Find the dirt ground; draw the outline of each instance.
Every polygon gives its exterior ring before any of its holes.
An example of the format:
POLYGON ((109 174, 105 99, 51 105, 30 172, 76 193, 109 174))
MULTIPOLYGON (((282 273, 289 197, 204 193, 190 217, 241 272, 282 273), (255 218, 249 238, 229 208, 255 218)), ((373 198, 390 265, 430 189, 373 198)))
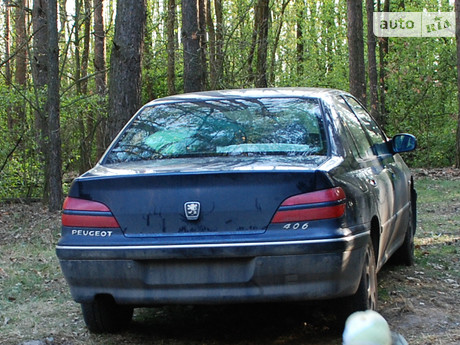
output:
MULTIPOLYGON (((46 213, 40 205, 0 204, 0 294, 0 299, 9 300, 0 305, 0 344, 17 345, 69 345, 92 344, 218 344, 286 344, 341 345, 341 331, 334 319, 334 306, 327 303, 303 305, 259 305, 204 307, 172 307, 149 309, 136 309, 133 324, 127 331, 116 335, 91 335, 85 328, 78 305, 71 301, 67 286, 58 269, 57 261, 53 258, 51 265, 55 271, 46 273, 42 283, 36 286, 38 297, 25 301, 1 287, 12 275, 7 266, 22 255, 28 260, 36 260, 35 254, 19 253, 11 248, 11 244, 28 241, 27 229, 16 226, 25 218, 33 218, 27 225, 30 229, 42 228, 39 240, 53 248, 57 237, 56 230, 59 226, 59 215, 46 213), (1 309, 2 305, 9 307, 15 305, 17 312, 1 309)), ((460 212, 460 200, 455 200, 441 210, 427 204, 419 209, 419 224, 416 243, 417 261, 414 267, 386 266, 379 274, 379 311, 387 320, 393 330, 402 334, 411 345, 460 345, 460 224, 457 217, 460 212), (452 216, 453 225, 448 235, 424 231, 423 226, 424 219, 446 216, 452 216), (433 259, 439 250, 446 255, 433 259)), ((417 179, 427 178, 456 180, 460 179, 460 171, 452 169, 414 171, 417 179)), ((42 264, 49 259, 40 254, 38 259, 42 264)))
MULTIPOLYGON (((426 263, 422 263, 420 259, 416 261, 416 265, 412 267, 386 267, 380 272, 379 277, 380 286, 389 294, 382 299, 379 310, 385 316, 392 328, 404 335, 410 344, 423 344, 427 345, 436 344, 449 345, 460 344, 460 283, 459 279, 460 265, 460 224, 457 219, 460 214, 460 200, 456 199, 451 202, 448 207, 433 210, 429 204, 419 207, 419 219, 416 237, 416 250, 426 263), (430 233, 426 233, 423 228, 423 222, 426 217, 435 217, 456 216, 457 221, 453 224, 456 231, 436 242, 430 233), (436 247, 444 247, 446 255, 442 261, 430 262, 430 253, 436 247)), ((415 179, 430 178, 436 180, 460 180, 460 169, 420 169, 415 171, 415 179)), ((441 229, 434 237, 441 237, 441 229)))

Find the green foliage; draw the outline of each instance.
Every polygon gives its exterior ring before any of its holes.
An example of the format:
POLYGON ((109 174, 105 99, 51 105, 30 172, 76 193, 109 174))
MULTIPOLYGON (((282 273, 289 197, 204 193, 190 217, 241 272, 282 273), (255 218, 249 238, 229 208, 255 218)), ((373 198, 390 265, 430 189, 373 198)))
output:
MULTIPOLYGON (((389 54, 385 58, 385 91, 385 104, 386 110, 385 129, 390 136, 399 132, 410 132, 418 138, 418 150, 405 156, 411 166, 439 167, 452 166, 455 161, 455 134, 458 118, 456 63, 456 44, 454 38, 389 38, 389 54)), ((270 2, 270 15, 268 43, 267 76, 269 86, 329 87, 347 90, 349 84, 346 1, 283 0, 270 2)), ((6 86, 0 77, 0 198, 40 198, 44 187, 44 157, 40 147, 41 138, 36 114, 39 109, 45 117, 46 89, 38 90, 33 89, 33 77, 29 74, 27 87, 6 86)), ((61 130, 64 180, 68 182, 70 178, 94 165, 107 143, 100 140, 100 130, 109 117, 106 98, 97 95, 93 74, 95 70, 92 63, 94 52, 90 51, 88 70, 88 93, 82 94, 76 84, 76 52, 72 16, 67 16, 69 21, 61 32, 61 130)), ((216 88, 242 88, 254 86, 254 76, 257 58, 257 47, 253 46, 255 1, 231 1, 223 1, 222 50, 223 74, 217 82, 216 88)), ((148 17, 143 55, 143 68, 142 103, 168 95, 167 70, 166 0, 147 0, 148 17)), ((424 11, 452 11, 446 1, 424 0, 415 2, 390 1, 392 10, 413 12, 424 11)), ((177 0, 175 64, 176 72, 175 86, 178 93, 183 91, 183 55, 180 40, 181 2, 177 0)), ((110 1, 106 9, 107 55, 107 68, 112 48, 116 1, 110 1)), ((210 17, 215 29, 217 21, 214 1, 210 1, 210 17)), ((81 22, 75 27, 80 29, 79 38, 83 38, 83 26, 81 22)), ((80 45, 80 67, 83 54, 83 41, 80 45)), ((207 52, 211 52, 211 42, 207 41, 207 52)), ((15 60, 11 60, 13 73, 15 60)), ((211 62, 208 57, 208 72, 211 62)), ((0 49, 3 57, 3 44, 0 49)))
POLYGON ((416 166, 422 166, 439 167, 452 165, 455 161, 455 135, 458 107, 457 98, 455 44, 454 39, 446 38, 415 38, 409 39, 395 38, 390 41, 390 52, 388 56, 388 71, 386 99, 388 114, 386 130, 390 135, 399 132, 410 132, 418 137, 418 151, 411 157, 411 163, 416 166))
POLYGON ((21 95, 10 88, 1 85, 0 96, 0 188, 0 199, 23 198, 40 198, 42 193, 42 180, 43 176, 40 156, 37 151, 35 133, 32 128, 33 119, 29 116, 26 105, 21 95))

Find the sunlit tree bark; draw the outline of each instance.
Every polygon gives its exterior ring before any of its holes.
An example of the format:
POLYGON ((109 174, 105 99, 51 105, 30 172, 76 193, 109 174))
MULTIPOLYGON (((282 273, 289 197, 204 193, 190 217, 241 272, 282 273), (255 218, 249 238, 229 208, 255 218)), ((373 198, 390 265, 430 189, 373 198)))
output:
POLYGON ((206 18, 200 19, 200 16, 205 13, 200 9, 200 5, 204 2, 195 0, 182 0, 182 37, 184 56, 184 91, 186 92, 201 91, 205 89, 205 66, 203 66, 204 59, 202 55, 203 54, 204 34, 202 26, 202 21, 206 18))
MULTIPOLYGON (((4 71, 5 85, 8 87, 10 87, 12 83, 12 76, 10 60, 10 47, 11 43, 10 26, 10 5, 8 0, 4 0, 4 32, 5 50, 4 59, 5 73, 4 71)), ((7 115, 7 125, 9 130, 11 130, 13 126, 13 121, 12 112, 8 110, 7 115)))
POLYGON ((363 30, 362 0, 347 0, 348 28, 349 67, 349 75, 350 93, 357 97, 366 106, 366 85, 365 74, 364 53, 363 30))
POLYGON ((57 0, 49 0, 48 23, 48 35, 49 39, 48 44, 48 104, 47 108, 48 112, 49 134, 49 187, 49 201, 48 206, 51 211, 55 211, 60 210, 62 201, 62 167, 61 148, 60 125, 60 121, 59 74, 59 54, 57 22, 57 0))
MULTIPOLYGON (((388 53, 389 49, 389 37, 380 37, 379 40, 379 104, 380 102, 379 112, 382 120, 381 124, 385 125, 385 120, 387 116, 386 103, 386 88, 387 90, 386 81, 386 72, 387 66, 386 57, 388 53)), ((383 8, 383 12, 390 12, 390 0, 384 0, 383 8)), ((382 11, 381 0, 377 0, 377 10, 378 12, 382 11)))
POLYGON ((378 110, 378 77, 377 72, 376 49, 376 41, 373 28, 374 0, 366 0, 367 26, 367 40, 368 62, 369 90, 369 107, 371 115, 375 118, 378 123, 383 126, 384 122, 378 110))
POLYGON ((168 5, 166 24, 167 46, 167 54, 168 58, 167 69, 167 74, 168 94, 171 95, 176 94, 176 87, 175 85, 176 81, 175 64, 176 64, 175 60, 176 38, 175 32, 176 24, 176 4, 175 0, 168 0, 168 5))
POLYGON ((33 53, 31 58, 31 62, 36 106, 34 111, 38 145, 43 164, 44 177, 43 194, 43 201, 48 204, 49 198, 49 131, 48 116, 44 104, 43 93, 48 80, 48 29, 47 24, 48 4, 48 0, 33 0, 32 21, 32 25, 34 34, 33 39, 33 53))
MULTIPOLYGON (((26 21, 26 15, 25 0, 20 0, 16 2, 15 15, 15 34, 16 38, 15 57, 15 81, 17 85, 21 87, 25 87, 26 83, 27 75, 27 49, 26 42, 27 44, 26 21)), ((24 119, 24 114, 22 114, 20 118, 24 119)))
POLYGON ((257 33, 257 55, 256 70, 255 81, 254 83, 256 87, 267 87, 268 83, 267 72, 268 32, 269 28, 269 16, 270 12, 268 0, 258 0, 256 5, 255 18, 255 30, 257 33))
POLYGON ((117 1, 117 11, 115 23, 115 34, 112 48, 110 66, 109 97, 109 136, 112 140, 128 120, 140 107, 141 99, 141 64, 142 58, 141 54, 146 20, 146 6, 144 1, 134 0, 117 1))
POLYGON ((304 48, 305 50, 304 41, 304 37, 303 33, 304 29, 304 20, 305 22, 304 16, 305 6, 303 0, 296 0, 296 70, 298 75, 299 81, 301 76, 303 76, 304 70, 304 48))
MULTIPOLYGON (((107 93, 107 83, 106 60, 106 43, 104 23, 104 0, 93 0, 94 16, 94 29, 93 33, 94 37, 94 60, 96 94, 99 96, 99 103, 101 108, 105 108, 105 97, 107 93)), ((96 115, 96 153, 97 157, 101 156, 108 145, 107 134, 107 118, 104 113, 100 112, 96 115)))

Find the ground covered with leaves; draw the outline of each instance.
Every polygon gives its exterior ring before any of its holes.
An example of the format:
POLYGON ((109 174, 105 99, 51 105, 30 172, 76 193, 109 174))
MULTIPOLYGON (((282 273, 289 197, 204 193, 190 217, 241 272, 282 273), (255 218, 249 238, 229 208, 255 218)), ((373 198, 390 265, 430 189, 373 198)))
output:
MULTIPOLYGON (((68 288, 60 271, 54 249, 59 237, 59 214, 51 214, 39 203, 0 204, 0 344, 10 345, 152 344, 296 344, 341 345, 341 332, 334 318, 333 307, 327 303, 303 305, 260 305, 201 307, 171 307, 148 309, 136 309, 132 327, 118 335, 91 335, 85 328, 78 304, 72 301, 68 288)), ((399 267, 387 265, 379 274, 379 310, 388 321, 392 329, 402 333, 411 345, 449 345, 460 344, 460 193, 460 170, 415 170, 418 195, 418 224, 416 238, 416 265, 412 267, 399 267)))

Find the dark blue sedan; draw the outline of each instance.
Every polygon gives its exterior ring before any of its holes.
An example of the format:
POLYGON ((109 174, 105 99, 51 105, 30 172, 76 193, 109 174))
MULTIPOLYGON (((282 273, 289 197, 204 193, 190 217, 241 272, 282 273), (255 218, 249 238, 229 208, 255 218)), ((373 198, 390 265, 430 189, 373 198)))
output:
POLYGON ((345 312, 377 308, 377 272, 391 257, 403 264, 413 265, 416 204, 414 182, 410 172, 398 153, 415 149, 416 141, 412 135, 399 134, 389 139, 354 97, 342 91, 326 89, 283 88, 274 89, 230 90, 179 95, 152 101, 139 110, 120 133, 97 165, 74 181, 64 204, 62 219, 62 237, 56 249, 61 267, 75 300, 82 305, 83 315, 88 328, 94 332, 114 331, 130 322, 134 307, 173 304, 205 304, 340 299, 345 312))

